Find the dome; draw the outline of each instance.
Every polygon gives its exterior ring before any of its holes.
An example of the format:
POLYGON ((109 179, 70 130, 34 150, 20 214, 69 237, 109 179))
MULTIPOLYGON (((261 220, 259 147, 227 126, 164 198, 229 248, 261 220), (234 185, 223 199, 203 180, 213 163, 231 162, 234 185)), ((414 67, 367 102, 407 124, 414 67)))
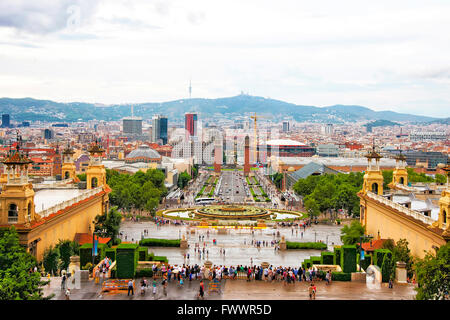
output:
POLYGON ((125 160, 137 160, 145 162, 145 160, 151 160, 149 159, 156 160, 160 160, 161 156, 158 152, 151 148, 147 145, 143 144, 136 149, 132 151, 126 156, 125 160))

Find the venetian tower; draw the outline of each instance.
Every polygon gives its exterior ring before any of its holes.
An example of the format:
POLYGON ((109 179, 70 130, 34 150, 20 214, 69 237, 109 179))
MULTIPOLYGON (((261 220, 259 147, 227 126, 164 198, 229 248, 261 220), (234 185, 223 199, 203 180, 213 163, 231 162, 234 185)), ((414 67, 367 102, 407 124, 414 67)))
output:
POLYGON ((102 156, 105 150, 100 147, 96 141, 88 150, 90 154, 90 160, 88 168, 86 172, 87 189, 93 189, 97 187, 106 185, 106 171, 104 166, 102 163, 102 156))
POLYGON ((249 140, 249 136, 248 135, 245 137, 244 152, 244 174, 245 176, 249 176, 250 172, 250 168, 249 159, 250 155, 249 154, 249 144, 250 144, 249 140))
POLYGON ((362 192, 365 194, 369 191, 379 195, 383 195, 383 177, 382 173, 380 169, 379 162, 382 156, 375 151, 375 145, 373 145, 372 149, 373 150, 364 156, 368 159, 368 165, 367 170, 364 176, 364 179, 362 192))
POLYGON ((62 179, 71 179, 75 180, 76 176, 76 165, 75 167, 73 156, 75 152, 74 151, 70 146, 69 143, 66 148, 63 152, 63 158, 62 175, 62 179))
POLYGON ((389 185, 390 188, 394 189, 397 184, 405 186, 407 186, 408 182, 408 173, 406 169, 406 158, 400 151, 399 155, 395 157, 396 161, 396 167, 393 171, 393 179, 391 183, 389 185))
POLYGON ((28 181, 28 168, 32 161, 21 152, 19 144, 17 144, 16 150, 10 151, 7 157, 2 162, 5 166, 7 178, 6 184, 2 187, 2 191, 0 195, 0 225, 13 224, 18 224, 30 227, 31 222, 38 219, 39 217, 35 215, 34 192, 32 184, 28 181))

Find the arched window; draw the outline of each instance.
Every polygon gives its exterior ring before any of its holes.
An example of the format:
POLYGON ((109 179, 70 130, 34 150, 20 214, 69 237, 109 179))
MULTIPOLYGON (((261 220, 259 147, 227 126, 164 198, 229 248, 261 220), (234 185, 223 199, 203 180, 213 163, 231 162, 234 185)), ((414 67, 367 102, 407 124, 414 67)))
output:
POLYGON ((98 179, 95 177, 94 176, 91 180, 91 184, 92 188, 96 188, 98 185, 98 179))
POLYGON ((69 177, 69 173, 70 172, 66 171, 64 177, 65 175, 65 179, 68 179, 69 177))
POLYGON ((8 223, 17 223, 18 221, 18 208, 16 204, 12 203, 9 205, 8 216, 8 223))
POLYGON ((445 210, 443 210, 443 224, 446 224, 447 222, 447 214, 445 210))
POLYGON ((27 208, 27 220, 29 221, 31 220, 31 216, 32 206, 31 202, 29 202, 27 208))
POLYGON ((400 184, 404 185, 404 177, 401 177, 400 180, 400 184))
POLYGON ((377 183, 373 183, 372 186, 372 192, 376 194, 378 194, 378 185, 377 183))

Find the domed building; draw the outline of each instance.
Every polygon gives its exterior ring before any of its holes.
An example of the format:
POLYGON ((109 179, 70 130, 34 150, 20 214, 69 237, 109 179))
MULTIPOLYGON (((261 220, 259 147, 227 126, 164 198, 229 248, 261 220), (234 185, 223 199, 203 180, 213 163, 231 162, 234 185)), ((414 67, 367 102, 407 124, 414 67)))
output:
POLYGON ((125 158, 125 162, 129 164, 132 163, 142 162, 147 163, 161 163, 162 157, 159 153, 145 144, 141 145, 136 149, 130 152, 125 158))

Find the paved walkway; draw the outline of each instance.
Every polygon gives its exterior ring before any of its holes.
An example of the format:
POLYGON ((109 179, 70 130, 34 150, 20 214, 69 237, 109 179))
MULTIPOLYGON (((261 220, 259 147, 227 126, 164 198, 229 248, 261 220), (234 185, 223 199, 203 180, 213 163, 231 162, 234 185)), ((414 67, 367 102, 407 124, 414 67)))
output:
MULTIPOLYGON (((282 282, 267 283, 263 281, 229 280, 222 280, 220 293, 205 293, 206 300, 309 300, 308 291, 309 282, 297 282, 293 285, 286 285, 282 282)), ((316 300, 413 300, 415 295, 414 286, 410 284, 406 285, 394 285, 394 289, 389 289, 387 284, 377 285, 355 282, 334 282, 328 286, 323 281, 316 282, 317 290, 316 300)), ((154 297, 150 288, 144 296, 140 294, 138 285, 133 295, 127 296, 127 290, 108 293, 101 293, 101 285, 96 285, 93 280, 83 283, 81 289, 72 289, 70 299, 75 300, 196 300, 199 286, 199 280, 187 281, 181 289, 173 280, 169 285, 167 291, 167 296, 164 295, 161 282, 157 281, 157 292, 154 297)), ((55 293, 54 300, 65 300, 64 292, 60 288, 60 278, 54 277, 51 281, 51 285, 44 288, 44 295, 55 293)), ((205 281, 205 289, 208 289, 208 281, 205 281)), ((136 284, 140 283, 140 279, 136 279, 136 284)))

